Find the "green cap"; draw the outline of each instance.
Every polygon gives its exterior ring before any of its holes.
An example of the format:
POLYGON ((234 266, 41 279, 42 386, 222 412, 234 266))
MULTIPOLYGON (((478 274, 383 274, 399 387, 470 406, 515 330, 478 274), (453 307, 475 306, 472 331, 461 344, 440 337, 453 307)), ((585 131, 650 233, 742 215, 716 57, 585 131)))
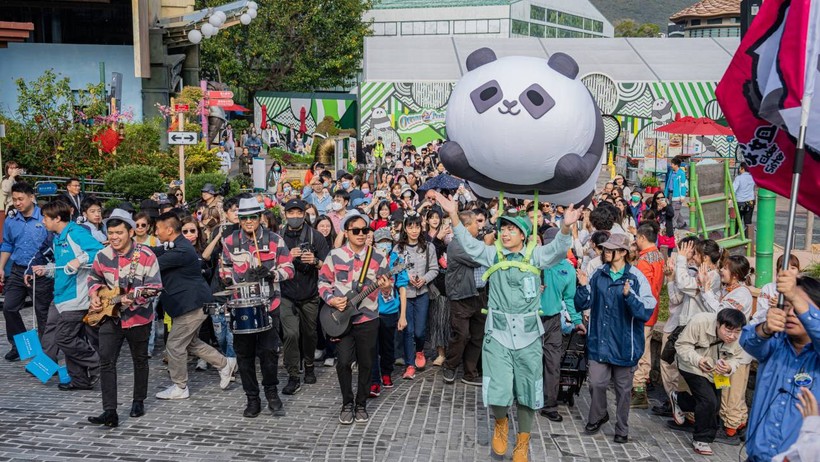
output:
POLYGON ((531 222, 528 216, 516 216, 504 215, 499 218, 499 230, 504 221, 515 226, 521 230, 525 237, 529 237, 532 231, 531 222))

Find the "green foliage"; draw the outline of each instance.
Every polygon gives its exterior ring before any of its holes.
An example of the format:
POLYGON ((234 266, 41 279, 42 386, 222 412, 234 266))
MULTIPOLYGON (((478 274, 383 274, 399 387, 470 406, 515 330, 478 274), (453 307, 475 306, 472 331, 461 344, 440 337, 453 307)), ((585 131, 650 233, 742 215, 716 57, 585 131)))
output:
POLYGON ((207 150, 204 142, 199 142, 198 144, 185 147, 185 165, 187 174, 204 173, 210 173, 218 171, 220 167, 220 160, 216 155, 218 148, 207 150))
POLYGON ((695 3, 694 0, 670 0, 656 1, 634 0, 590 0, 593 4, 608 20, 614 24, 617 20, 625 18, 632 18, 638 23, 651 23, 659 26, 661 31, 665 32, 670 16, 687 7, 695 3))
POLYGON ((667 287, 666 285, 663 285, 661 290, 659 304, 658 321, 665 322, 668 320, 670 314, 669 311, 669 299, 667 287))
MULTIPOLYGON (((200 197, 202 187, 207 183, 211 183, 217 191, 224 182, 227 176, 220 173, 200 173, 191 175, 186 177, 185 196, 190 201, 200 197)), ((227 196, 230 197, 238 194, 240 189, 240 182, 235 178, 231 178, 230 183, 230 194, 227 196)))
POLYGON ((158 171, 155 167, 140 165, 127 165, 113 170, 105 176, 105 182, 106 188, 110 191, 121 195, 129 200, 136 200, 148 198, 155 192, 166 190, 166 185, 159 175, 158 171))
POLYGON ((657 24, 647 23, 640 24, 631 19, 620 19, 614 25, 615 37, 659 37, 660 29, 657 24))
POLYGON ((278 160, 284 165, 305 164, 312 164, 314 157, 313 155, 301 155, 289 152, 289 151, 277 148, 269 148, 268 155, 273 157, 278 160))
POLYGON ((228 122, 232 127, 234 133, 235 141, 241 136, 242 130, 248 129, 251 123, 251 121, 244 119, 233 119, 228 121, 228 122))
POLYGON ((659 182, 657 178, 653 175, 647 175, 643 177, 642 177, 640 181, 640 185, 645 188, 648 187, 657 187, 659 186, 659 182))
MULTIPOLYGON (((247 26, 239 25, 225 29, 216 36, 202 42, 202 67, 205 72, 217 76, 233 87, 240 87, 252 93, 259 90, 290 91, 312 91, 344 85, 357 74, 363 55, 363 38, 370 33, 370 24, 362 20, 363 13, 371 9, 372 0, 346 0, 342 1, 304 0, 296 2, 288 0, 258 0, 258 16, 247 26)), ((228 0, 197 0, 196 8, 226 4, 228 0)))
POLYGON ((806 273, 812 277, 819 279, 820 279, 820 262, 811 265, 805 269, 805 273, 806 273))

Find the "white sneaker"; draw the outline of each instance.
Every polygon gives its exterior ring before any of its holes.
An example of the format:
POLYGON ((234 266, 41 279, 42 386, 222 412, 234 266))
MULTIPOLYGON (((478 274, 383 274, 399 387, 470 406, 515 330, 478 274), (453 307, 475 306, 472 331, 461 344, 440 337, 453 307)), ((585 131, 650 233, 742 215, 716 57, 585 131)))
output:
POLYGON ((208 364, 205 360, 201 359, 199 359, 195 367, 195 370, 203 371, 207 370, 208 366, 208 364))
POLYGON ((697 441, 693 441, 693 449, 697 454, 709 456, 713 455, 713 451, 709 443, 697 441))
POLYGON ((236 358, 232 358, 228 357, 226 366, 219 370, 220 380, 220 388, 224 390, 230 385, 231 379, 237 368, 237 362, 236 358))
POLYGON ((678 425, 683 425, 685 422, 685 414, 681 409, 678 404, 677 392, 671 391, 669 395, 671 406, 672 414, 674 422, 678 425))
POLYGON ((314 360, 317 361, 321 360, 324 356, 324 351, 322 350, 316 349, 314 353, 314 360))
POLYGON ((188 388, 180 388, 178 385, 174 384, 164 390, 155 394, 156 398, 166 400, 186 399, 189 398, 189 392, 188 388))
POLYGON ((330 357, 329 357, 325 359, 323 364, 325 368, 326 367, 335 367, 336 363, 336 358, 330 357))

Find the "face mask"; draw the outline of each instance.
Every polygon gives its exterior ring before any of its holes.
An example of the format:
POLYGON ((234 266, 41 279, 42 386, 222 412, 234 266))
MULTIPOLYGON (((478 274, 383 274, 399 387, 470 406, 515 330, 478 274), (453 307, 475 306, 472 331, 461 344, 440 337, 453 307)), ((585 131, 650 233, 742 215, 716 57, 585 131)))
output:
POLYGON ((384 251, 385 253, 389 253, 391 251, 392 247, 392 243, 388 242, 380 242, 376 244, 378 249, 384 251))
POLYGON ((295 218, 287 218, 287 223, 289 228, 296 229, 301 228, 303 225, 305 220, 304 217, 297 217, 295 218))
POLYGON ((370 190, 367 188, 363 188, 362 187, 361 192, 366 195, 370 193, 370 190))
POLYGON ((331 207, 333 211, 340 211, 343 207, 343 205, 341 203, 335 202, 333 203, 332 203, 331 207))
POLYGON ((283 190, 284 194, 288 194, 293 190, 289 187, 284 187, 283 190))
POLYGON ((347 190, 350 186, 350 182, 348 181, 344 181, 341 183, 342 189, 343 189, 347 190))
POLYGON ((330 185, 330 183, 328 182, 324 182, 322 186, 325 188, 328 188, 330 185))
POLYGON ((274 172, 275 171, 279 172, 281 169, 281 167, 277 166, 275 166, 274 168, 274 172))
POLYGON ((315 224, 317 216, 313 214, 306 214, 308 222, 312 225, 315 224))
POLYGON ((403 186, 407 184, 406 181, 400 181, 399 184, 403 186))

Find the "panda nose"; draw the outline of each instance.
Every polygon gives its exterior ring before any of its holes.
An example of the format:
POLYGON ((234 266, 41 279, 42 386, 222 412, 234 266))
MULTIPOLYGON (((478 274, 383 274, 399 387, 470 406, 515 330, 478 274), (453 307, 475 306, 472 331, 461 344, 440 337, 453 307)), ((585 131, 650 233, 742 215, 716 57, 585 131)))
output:
POLYGON ((508 110, 511 109, 517 105, 519 103, 515 100, 511 101, 505 100, 503 100, 503 103, 508 110))

